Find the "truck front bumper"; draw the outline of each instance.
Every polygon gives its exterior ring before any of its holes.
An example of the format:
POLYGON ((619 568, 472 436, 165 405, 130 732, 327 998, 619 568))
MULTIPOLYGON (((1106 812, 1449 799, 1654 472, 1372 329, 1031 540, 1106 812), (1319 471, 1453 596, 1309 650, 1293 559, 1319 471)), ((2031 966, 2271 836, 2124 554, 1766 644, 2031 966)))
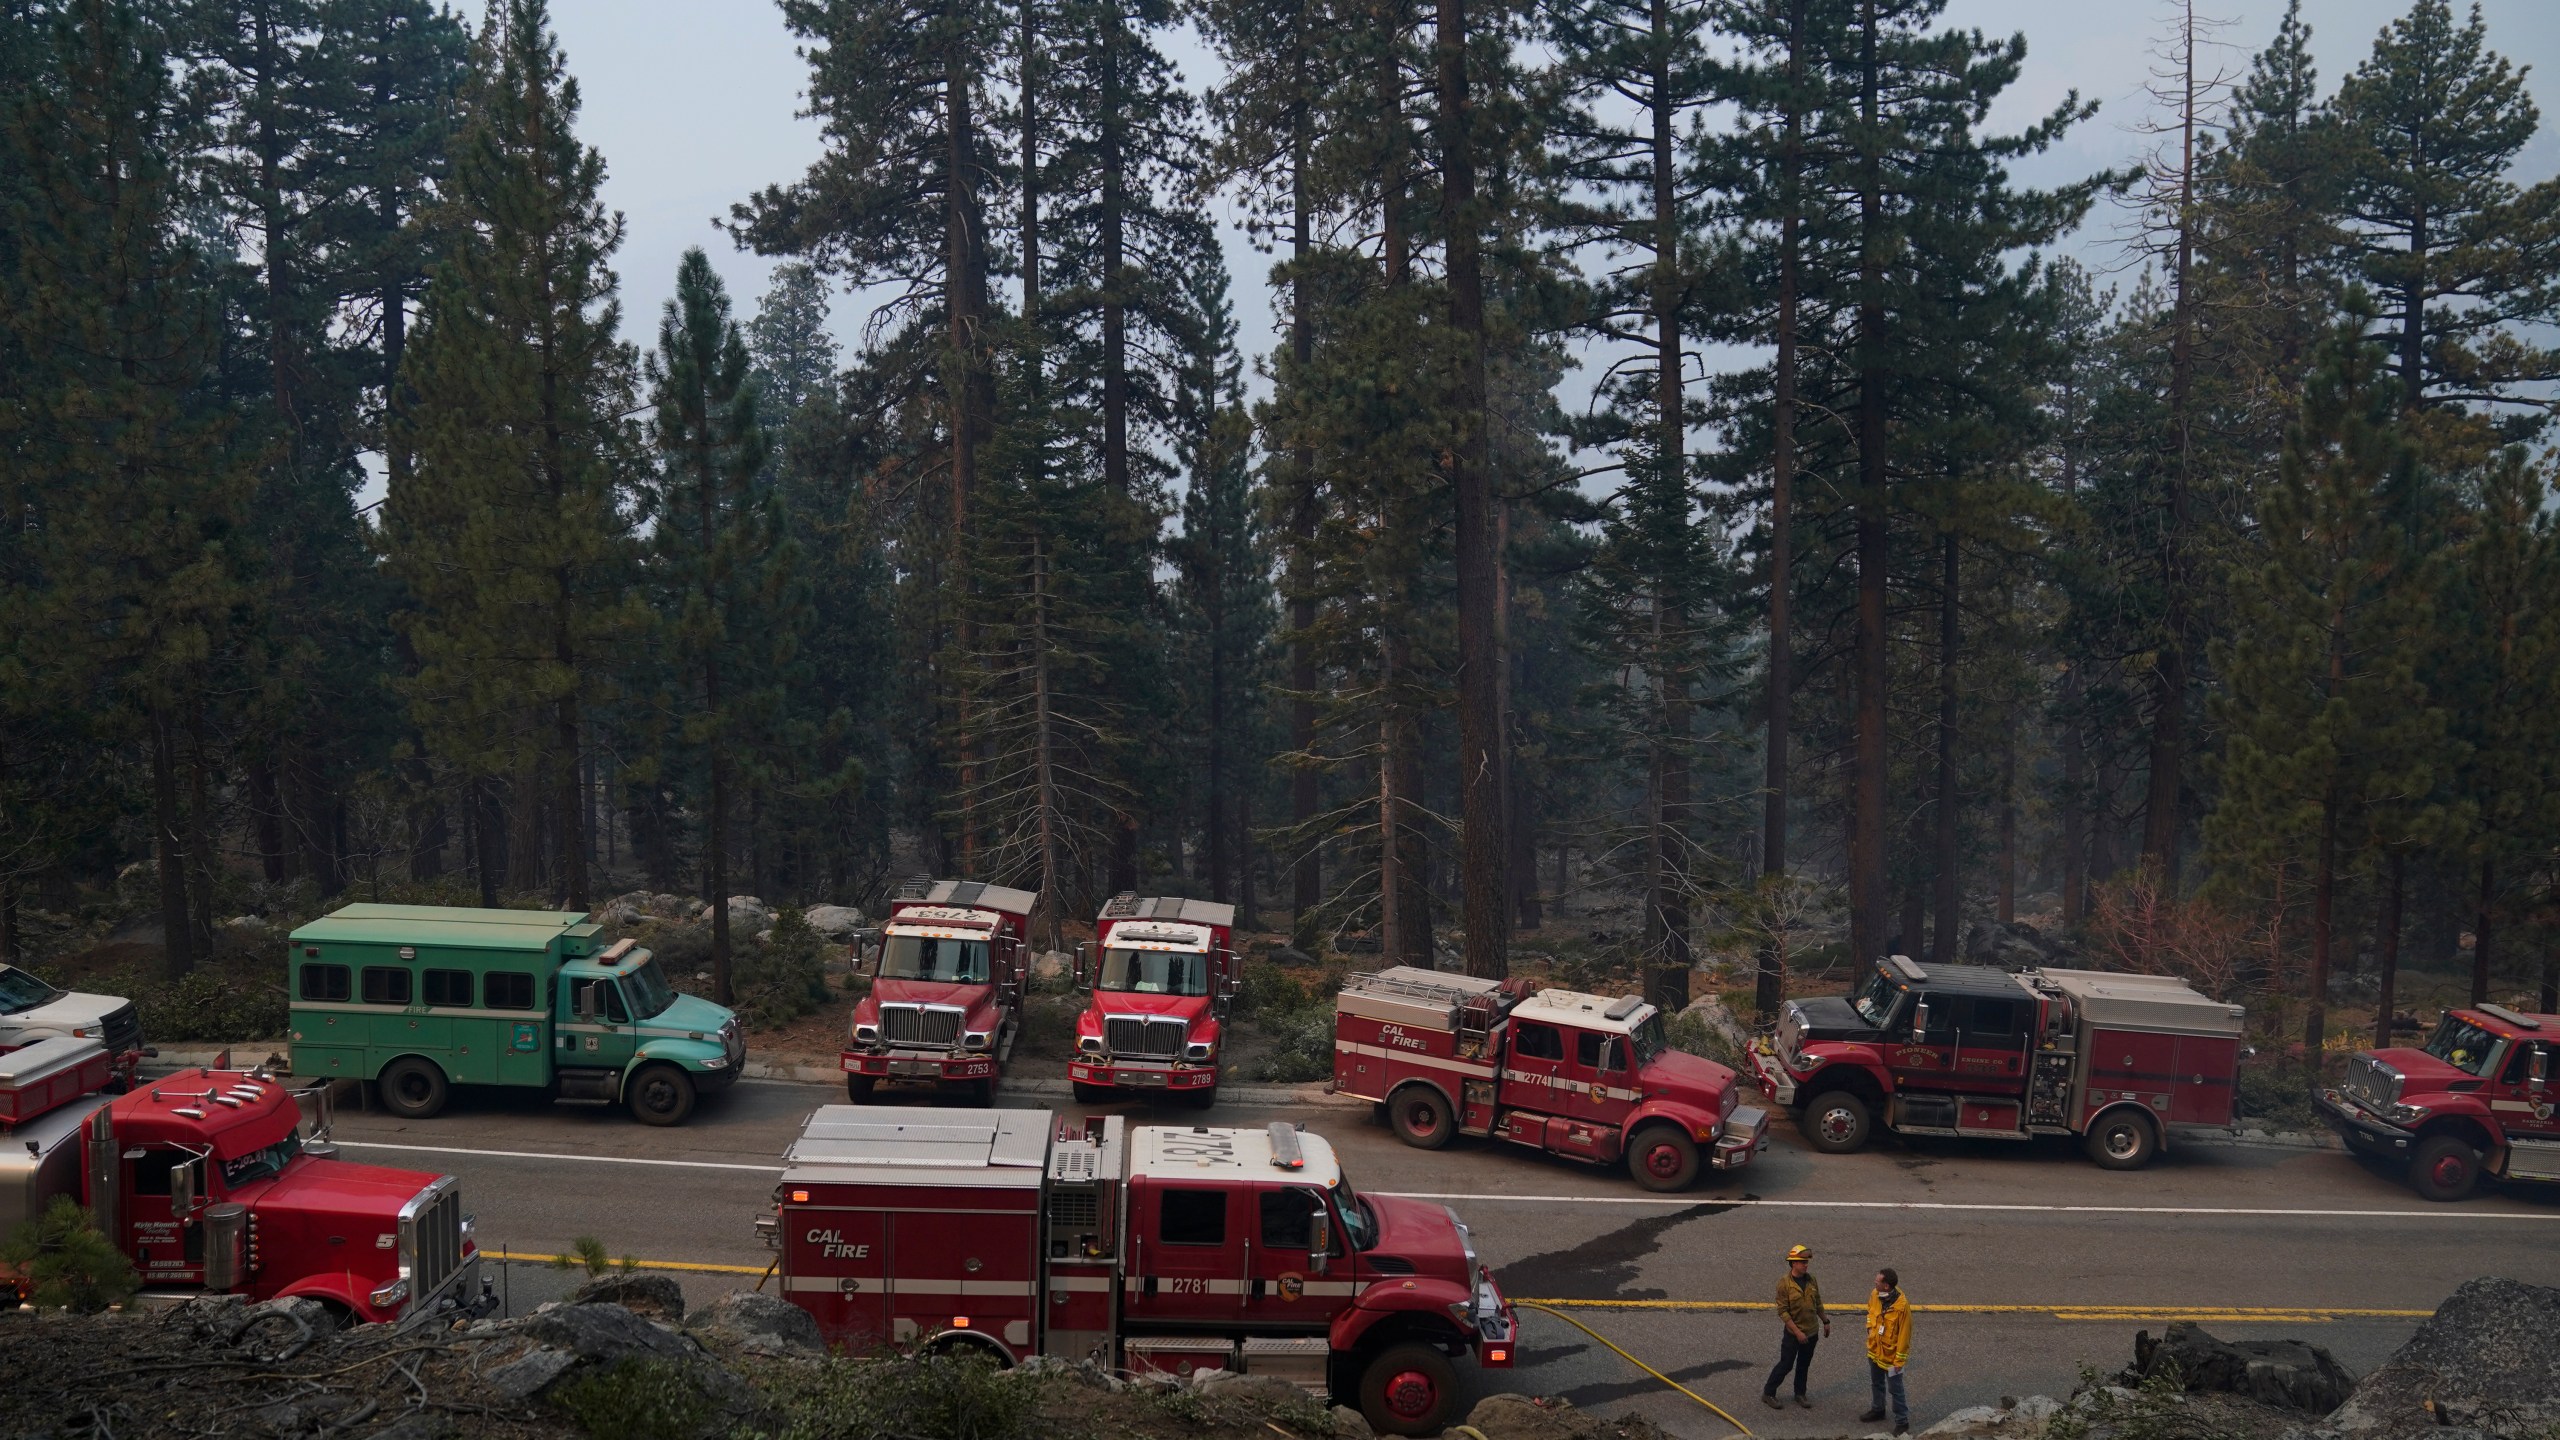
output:
POLYGON ((1480 1266, 1474 1299, 1473 1316, 1476 1333, 1476 1356, 1484 1368, 1511 1368, 1515 1362, 1518 1323, 1516 1311, 1501 1293, 1488 1268, 1480 1266))
POLYGON ((2324 1088, 2314 1095, 2314 1105, 2325 1120, 2351 1148, 2376 1156, 2406 1160, 2411 1154, 2415 1138, 2412 1132, 2383 1120, 2333 1088, 2324 1088))
POLYGON ((999 1063, 991 1052, 924 1052, 895 1050, 882 1054, 842 1052, 841 1065, 845 1074, 864 1076, 888 1083, 932 1084, 970 1082, 995 1079, 999 1063))
POLYGON ((1724 1121, 1711 1158, 1712 1167, 1719 1170, 1737 1169, 1750 1163, 1766 1146, 1769 1117, 1766 1111, 1756 1106, 1739 1107, 1724 1121))
POLYGON ((1218 1073, 1215 1065, 1191 1066, 1124 1059, 1090 1060, 1079 1058, 1070 1062, 1069 1071, 1071 1080, 1083 1084, 1135 1090, 1190 1090, 1215 1087, 1218 1073))
POLYGON ((1797 1082, 1775 1050, 1774 1041, 1763 1035, 1752 1040, 1745 1052, 1758 1084, 1774 1103, 1783 1106, 1791 1106, 1795 1101, 1797 1082))

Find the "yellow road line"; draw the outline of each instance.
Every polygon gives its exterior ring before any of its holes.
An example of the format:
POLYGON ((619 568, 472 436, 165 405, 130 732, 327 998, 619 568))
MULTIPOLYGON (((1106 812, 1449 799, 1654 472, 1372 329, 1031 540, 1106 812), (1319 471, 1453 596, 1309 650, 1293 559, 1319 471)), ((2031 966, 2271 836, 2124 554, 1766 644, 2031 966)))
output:
MULTIPOLYGON (((1914 1304, 1913 1310, 1924 1313, 2049 1315, 2061 1319, 2094 1320, 2186 1320, 2233 1323, 2250 1322, 2320 1323, 2340 1319, 2375 1318, 2426 1318, 2433 1310, 2306 1306, 2284 1307, 2197 1307, 2060 1303, 2056 1304, 1914 1304)), ((1516 1303, 1576 1309, 1746 1313, 1770 1310, 1768 1301, 1737 1301, 1593 1298, 1521 1298, 1516 1303)))
MULTIPOLYGON (((762 1276, 767 1267, 653 1260, 639 1260, 635 1262, 637 1269, 762 1276)), ((557 1257, 546 1254, 533 1254, 498 1251, 482 1251, 484 1259, 521 1263, 552 1264, 557 1257)))

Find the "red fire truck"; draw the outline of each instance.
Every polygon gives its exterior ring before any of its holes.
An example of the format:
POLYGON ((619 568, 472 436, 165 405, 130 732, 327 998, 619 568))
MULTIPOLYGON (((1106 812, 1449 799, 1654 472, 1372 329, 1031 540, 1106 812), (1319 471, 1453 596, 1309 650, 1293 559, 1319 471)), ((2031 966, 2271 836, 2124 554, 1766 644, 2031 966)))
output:
POLYGON ((1798 1108, 1801 1131, 1816 1150, 1841 1154, 1861 1148, 1877 1122, 1898 1134, 2024 1140, 2043 1135, 2081 1135, 2087 1155, 2106 1169, 2135 1169, 2147 1164, 2166 1143, 2169 1126, 2228 1127, 2235 1123, 2243 1007, 2210 999, 2176 978, 2060 969, 2009 972, 1985 966, 1921 965, 1898 954, 1887 959, 1853 997, 1812 997, 1788 1003, 1774 1034, 1755 1041, 1749 1055, 1761 1085, 1776 1103, 1798 1108))
POLYGON ((978 1105, 992 1104, 1003 1066, 1019 1031, 1026 972, 1027 925, 1039 899, 1036 893, 978 882, 915 878, 899 890, 870 956, 872 989, 854 1008, 842 1061, 850 1099, 865 1103, 881 1085, 959 1088, 978 1105))
POLYGON ((1692 1184, 1704 1163, 1720 1170, 1745 1166, 1765 1143, 1766 1113, 1738 1105, 1739 1081, 1730 1068, 1669 1048, 1658 1009, 1640 999, 1525 987, 1401 966, 1352 976, 1337 996, 1334 1091, 1378 1102, 1400 1139, 1424 1149, 1442 1148, 1457 1134, 1497 1137, 1558 1154, 1608 1164, 1624 1161, 1640 1186, 1670 1192, 1692 1184))
POLYGON ((1098 916, 1094 946, 1077 948, 1075 982, 1094 994, 1077 1021, 1076 1052, 1068 1067, 1076 1098, 1087 1104, 1110 1099, 1114 1090, 1166 1091, 1204 1109, 1216 1101, 1221 1027, 1237 987, 1235 957, 1230 947, 1235 908, 1230 905, 1175 897, 1140 897, 1125 892, 1106 903, 1098 916))
POLYGON ((2425 1198, 2451 1202, 2470 1195, 2482 1174, 2524 1181, 2560 1182, 2560 1083, 2554 1080, 2554 1053, 2560 1053, 2560 1015, 2529 1014, 2490 1004, 2447 1011, 2424 1046, 2361 1053, 2352 1060, 2339 1086, 2322 1091, 2316 1102, 2333 1128, 2357 1151, 2405 1164, 2410 1185, 2425 1198))
MULTIPOLYGON (((312 1296, 356 1320, 376 1322, 483 1312, 494 1303, 455 1177, 342 1162, 327 1139, 326 1084, 297 1096, 262 1069, 202 1068, 148 1082, 118 1097, 95 1093, 111 1074, 107 1054, 95 1041, 45 1040, 0 1060, 0 1234, 67 1194, 79 1200, 139 1271, 147 1293, 237 1293, 252 1300, 312 1296), (303 1096, 318 1096, 320 1119, 308 1141, 300 1135, 303 1096)), ((0 1292, 17 1288, 0 1275, 0 1292)))
POLYGON ((1278 1123, 1264 1129, 1128 1125, 1119 1115, 1061 1123, 1045 1110, 962 1111, 826 1105, 815 1112, 789 1150, 771 1214, 758 1227, 778 1250, 782 1294, 811 1313, 828 1341, 856 1353, 885 1344, 918 1351, 976 1350, 1005 1365, 1035 1354, 1095 1362, 1114 1371, 1184 1375, 1206 1368, 1272 1375, 1360 1408, 1377 1431, 1408 1436, 1439 1432, 1454 1406, 1455 1360, 1471 1352, 1487 1368, 1512 1364, 1517 1320, 1451 1209, 1354 1191, 1325 1139, 1278 1123))

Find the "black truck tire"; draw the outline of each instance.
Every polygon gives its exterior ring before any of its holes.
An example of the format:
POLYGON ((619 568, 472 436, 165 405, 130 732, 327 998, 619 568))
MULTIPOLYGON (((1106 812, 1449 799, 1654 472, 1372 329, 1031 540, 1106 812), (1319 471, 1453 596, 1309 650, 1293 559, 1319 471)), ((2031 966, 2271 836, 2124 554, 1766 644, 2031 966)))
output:
POLYGON ((1428 1150, 1444 1148, 1456 1134, 1456 1117, 1448 1100, 1437 1090, 1427 1084, 1411 1083, 1395 1091, 1387 1101, 1391 1124, 1397 1135, 1408 1145, 1428 1150))
POLYGON ((1864 1147, 1871 1133, 1872 1117, 1868 1103, 1848 1090, 1830 1090, 1815 1096, 1807 1102, 1802 1112, 1802 1131, 1807 1142, 1818 1152, 1837 1154, 1852 1153, 1864 1147))
POLYGON ((377 1088, 385 1108, 405 1119, 432 1118, 446 1106, 449 1092, 447 1078, 438 1066, 422 1057, 408 1056, 394 1061, 381 1072, 377 1088))
POLYGON ((1117 1098, 1114 1086, 1098 1085, 1083 1081, 1072 1081, 1073 1096, 1077 1103, 1085 1105, 1106 1104, 1117 1098))
POLYGON ((2159 1132, 2148 1114, 2130 1108, 2120 1108, 2101 1117, 2084 1136, 2084 1149, 2091 1160, 2102 1168, 2124 1171, 2142 1168, 2155 1158, 2160 1149, 2159 1132))
POLYGON ((1408 1341, 1382 1350, 1365 1365, 1359 1385, 1359 1409, 1375 1434, 1422 1437, 1441 1433, 1455 1406, 1456 1371, 1448 1358, 1432 1346, 1408 1341))
POLYGON ((1214 1084, 1206 1088, 1184 1092, 1183 1099, 1190 1108, 1202 1110, 1213 1108, 1217 1100, 1218 1087, 1214 1084))
POLYGON ((869 1104, 874 1097, 877 1087, 877 1077, 857 1074, 850 1074, 845 1078, 849 1101, 856 1104, 869 1104))
POLYGON ((1641 1187, 1654 1192, 1672 1192, 1687 1189, 1695 1180, 1700 1170, 1700 1155, 1696 1143, 1679 1127, 1662 1122, 1645 1126, 1632 1137, 1626 1156, 1631 1175, 1641 1187))
POLYGON ((629 1082, 625 1097, 633 1116, 646 1124, 663 1127, 680 1125, 688 1119, 695 1105, 696 1093, 689 1076, 678 1066, 661 1063, 643 1067, 629 1082))
POLYGON ((2439 1134, 2421 1139, 2412 1156, 2407 1177, 2411 1186, 2421 1197, 2438 1202, 2455 1202, 2467 1198, 2476 1186, 2480 1171, 2479 1151, 2458 1136, 2439 1134))

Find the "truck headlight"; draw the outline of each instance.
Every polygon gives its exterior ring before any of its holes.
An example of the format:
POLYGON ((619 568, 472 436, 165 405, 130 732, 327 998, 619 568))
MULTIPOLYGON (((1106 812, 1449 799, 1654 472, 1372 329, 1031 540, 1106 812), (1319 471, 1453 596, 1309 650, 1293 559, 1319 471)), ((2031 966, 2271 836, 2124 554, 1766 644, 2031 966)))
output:
POLYGON ((969 1031, 963 1035, 963 1048, 972 1051, 982 1051, 988 1049, 991 1043, 991 1032, 969 1031))
POLYGON ((866 1047, 878 1045, 881 1032, 876 1024, 857 1024, 854 1028, 853 1037, 856 1045, 866 1047))
POLYGON ((2430 1113, 2429 1107, 2395 1102, 2388 1107, 2387 1115, 2393 1122, 2404 1125, 2410 1124, 2423 1119, 2430 1113))
POLYGON ((721 1070, 727 1068, 729 1062, 725 1056, 708 1057, 700 1062, 705 1070, 721 1070))
POLYGON ((409 1279, 404 1276, 370 1292, 369 1298, 372 1304, 379 1308, 390 1308, 401 1304, 409 1295, 409 1279))
POLYGON ((1198 1063, 1205 1063, 1211 1059, 1214 1051, 1213 1045, 1207 1042, 1190 1042, 1185 1045, 1184 1056, 1187 1061, 1198 1063))
POLYGON ((1098 1057, 1105 1053, 1105 1043, 1101 1036, 1095 1035, 1079 1036, 1078 1049, 1084 1054, 1098 1057))

